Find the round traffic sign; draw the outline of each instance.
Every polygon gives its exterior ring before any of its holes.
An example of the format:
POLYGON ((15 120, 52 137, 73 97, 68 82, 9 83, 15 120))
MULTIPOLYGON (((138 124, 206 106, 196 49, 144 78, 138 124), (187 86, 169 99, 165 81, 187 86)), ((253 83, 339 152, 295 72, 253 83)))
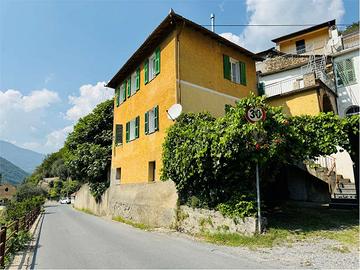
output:
POLYGON ((254 123, 260 121, 264 121, 266 117, 266 113, 264 109, 261 107, 251 107, 246 110, 246 115, 245 113, 246 118, 250 123, 254 123))

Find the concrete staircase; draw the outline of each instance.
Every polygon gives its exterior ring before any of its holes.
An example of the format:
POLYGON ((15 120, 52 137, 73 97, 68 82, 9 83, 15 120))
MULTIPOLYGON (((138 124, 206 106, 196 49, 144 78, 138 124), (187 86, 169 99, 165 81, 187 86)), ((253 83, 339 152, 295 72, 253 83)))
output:
POLYGON ((331 196, 331 200, 329 206, 335 208, 359 208, 357 201, 355 184, 350 182, 350 179, 345 179, 341 174, 336 174, 335 163, 329 165, 328 161, 326 165, 322 164, 316 164, 316 166, 306 165, 307 170, 310 174, 323 181, 327 183, 329 187, 329 192, 331 196))

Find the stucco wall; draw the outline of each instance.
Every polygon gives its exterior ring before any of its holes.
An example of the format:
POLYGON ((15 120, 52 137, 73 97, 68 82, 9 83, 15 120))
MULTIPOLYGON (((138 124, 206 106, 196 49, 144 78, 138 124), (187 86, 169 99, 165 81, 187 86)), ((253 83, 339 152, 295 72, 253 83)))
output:
POLYGON ((141 223, 149 225, 153 227, 170 227, 174 225, 176 220, 176 213, 178 197, 176 190, 175 185, 172 181, 167 181, 163 182, 157 182, 150 184, 136 184, 118 185, 110 186, 103 195, 100 203, 97 203, 91 194, 88 185, 83 185, 76 194, 74 206, 79 209, 87 209, 100 216, 105 216, 114 217, 119 216, 137 223, 141 223))

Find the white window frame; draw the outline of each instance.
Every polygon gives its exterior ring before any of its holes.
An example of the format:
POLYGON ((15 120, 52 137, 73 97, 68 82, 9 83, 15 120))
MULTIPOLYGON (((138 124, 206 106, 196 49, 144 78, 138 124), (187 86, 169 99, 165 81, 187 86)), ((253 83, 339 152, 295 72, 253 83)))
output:
POLYGON ((240 65, 239 61, 230 57, 229 62, 230 60, 230 71, 231 81, 236 83, 240 84, 240 65), (235 70, 233 69, 233 65, 235 65, 235 70), (235 72, 235 75, 232 73, 235 72))
POLYGON ((129 126, 129 141, 135 140, 136 138, 135 129, 136 131, 136 118, 132 120, 131 119, 129 126))
POLYGON ((149 68, 148 72, 149 78, 149 82, 155 78, 156 77, 155 70, 156 72, 155 66, 155 62, 156 56, 155 52, 149 57, 148 62, 149 60, 148 64, 149 63, 148 69, 149 68))
POLYGON ((124 102, 125 100, 125 98, 124 98, 126 94, 125 84, 123 82, 120 86, 120 89, 119 94, 120 104, 124 102))
POLYGON ((130 77, 131 84, 130 82, 131 86, 131 96, 135 94, 137 90, 136 89, 136 70, 135 72, 131 74, 131 79, 130 77))

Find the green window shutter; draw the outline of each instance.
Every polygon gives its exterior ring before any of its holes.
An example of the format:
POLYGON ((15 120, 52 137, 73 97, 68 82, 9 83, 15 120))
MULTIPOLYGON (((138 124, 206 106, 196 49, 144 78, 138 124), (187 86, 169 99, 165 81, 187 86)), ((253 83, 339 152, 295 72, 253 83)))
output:
POLYGON ((140 86, 140 68, 137 68, 136 71, 136 90, 139 90, 140 86))
POLYGON ((159 107, 157 105, 154 109, 154 124, 156 132, 158 129, 159 131, 159 114, 158 116, 159 111, 159 107))
POLYGON ((229 56, 225 55, 223 55, 223 62, 224 78, 230 80, 231 80, 231 69, 229 56))
POLYGON ((115 133, 115 144, 118 145, 123 143, 123 139, 122 141, 123 138, 122 136, 123 130, 123 126, 121 125, 116 124, 115 133))
POLYGON ((139 131, 140 117, 138 117, 140 116, 136 117, 135 122, 135 138, 139 138, 139 131))
POLYGON ((145 115, 145 134, 148 134, 149 132, 149 112, 146 112, 145 115))
POLYGON ((239 62, 240 70, 240 84, 245 85, 246 85, 246 66, 244 62, 239 62))
POLYGON ((120 103, 120 86, 118 86, 115 91, 115 99, 116 107, 118 107, 120 103))
POLYGON ((260 82, 258 85, 258 95, 264 95, 265 93, 265 83, 264 82, 260 82))
POLYGON ((155 52, 155 73, 157 76, 160 72, 160 48, 157 48, 155 52))
POLYGON ((123 82, 123 87, 124 91, 123 92, 122 91, 121 102, 124 102, 126 99, 126 81, 123 82))
POLYGON ((127 122, 126 125, 126 142, 128 143, 130 139, 130 122, 127 122))
POLYGON ((147 84, 149 80, 149 61, 150 60, 146 59, 144 65, 144 80, 145 84, 147 84))
POLYGON ((131 78, 129 78, 125 81, 127 81, 127 89, 126 87, 127 93, 127 97, 130 97, 131 95, 131 78))

